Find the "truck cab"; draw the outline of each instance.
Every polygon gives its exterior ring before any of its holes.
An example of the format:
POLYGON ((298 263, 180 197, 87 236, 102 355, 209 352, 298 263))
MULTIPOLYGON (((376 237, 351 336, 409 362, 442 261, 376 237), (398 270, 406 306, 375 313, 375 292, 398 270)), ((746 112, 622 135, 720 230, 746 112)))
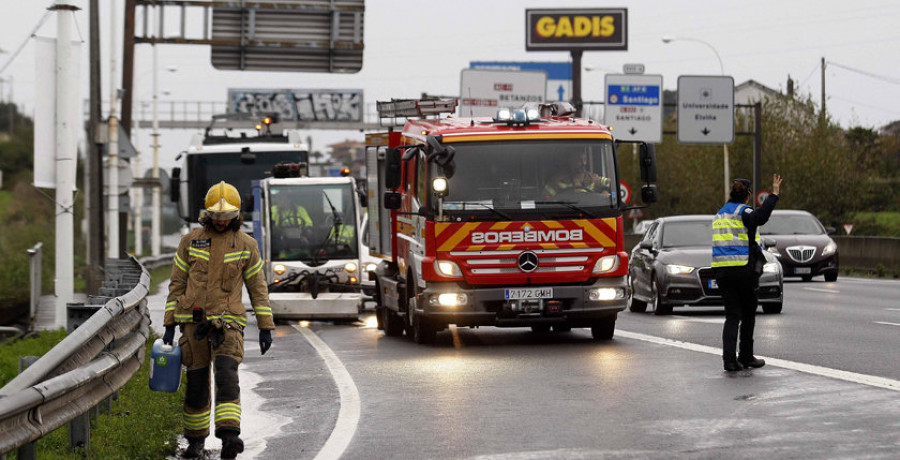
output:
POLYGON ((253 182, 253 226, 265 265, 266 278, 269 282, 269 297, 273 315, 277 319, 302 320, 356 320, 362 307, 361 274, 364 270, 361 260, 359 231, 361 225, 360 196, 352 177, 287 177, 281 174, 253 182))

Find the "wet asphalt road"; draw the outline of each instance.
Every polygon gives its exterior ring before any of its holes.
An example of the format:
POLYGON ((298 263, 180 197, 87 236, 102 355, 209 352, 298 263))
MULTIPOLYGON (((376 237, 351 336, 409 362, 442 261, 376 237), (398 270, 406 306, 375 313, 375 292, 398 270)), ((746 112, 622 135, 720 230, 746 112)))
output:
POLYGON ((729 374, 722 371, 719 355, 722 315, 719 308, 677 309, 671 317, 621 312, 614 341, 592 342, 589 330, 579 328, 567 333, 536 334, 527 329, 455 329, 439 333, 437 346, 418 346, 405 337, 390 338, 375 329, 371 314, 355 325, 311 323, 308 328, 334 353, 358 394, 358 421, 348 430, 341 401, 348 384, 335 378, 317 348, 292 325, 280 324, 273 350, 260 358, 252 327, 247 330, 244 372, 249 373, 241 400, 259 402, 243 416, 250 458, 314 458, 333 437, 348 439, 339 458, 413 459, 676 458, 900 458, 900 301, 900 282, 841 278, 837 283, 787 281, 784 313, 757 316, 756 355, 783 360, 788 364, 729 374), (811 365, 847 378, 839 379, 804 372, 811 365))

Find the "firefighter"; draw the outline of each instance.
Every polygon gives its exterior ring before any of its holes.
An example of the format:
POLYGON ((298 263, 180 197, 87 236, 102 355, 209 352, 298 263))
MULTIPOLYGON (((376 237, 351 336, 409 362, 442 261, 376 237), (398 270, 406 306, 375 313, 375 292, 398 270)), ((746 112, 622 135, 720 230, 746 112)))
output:
POLYGON ((246 312, 241 300, 242 286, 247 287, 258 324, 260 349, 263 356, 272 344, 273 317, 268 301, 267 286, 256 241, 241 231, 240 196, 233 186, 222 181, 209 189, 200 218, 202 225, 182 238, 175 256, 163 322, 165 327, 164 342, 172 345, 176 324, 182 332, 178 341, 182 351, 182 364, 187 368, 186 391, 183 416, 185 437, 190 444, 182 456, 189 458, 203 457, 205 439, 209 434, 211 406, 209 378, 212 366, 215 385, 215 435, 222 440, 221 459, 232 459, 245 448, 239 436, 241 412, 238 366, 243 358, 243 332, 246 325, 246 312))
POLYGON ((292 205, 287 194, 282 192, 274 196, 271 208, 271 218, 272 222, 279 226, 284 227, 293 226, 291 227, 312 226, 313 222, 305 207, 301 205, 292 205))
POLYGON ((609 193, 609 186, 610 182, 608 178, 597 174, 589 170, 587 163, 587 155, 583 151, 582 153, 572 156, 569 162, 563 170, 552 176, 550 180, 545 186, 545 192, 547 199, 562 192, 571 191, 609 193))
POLYGON ((767 222, 777 202, 782 178, 774 173, 772 191, 762 205, 755 212, 748 205, 752 192, 749 179, 735 179, 732 184, 729 201, 718 211, 712 225, 712 263, 718 287, 721 291, 725 307, 725 320, 723 330, 723 359, 725 371, 733 372, 746 368, 758 368, 765 365, 765 361, 754 356, 753 349, 753 337, 758 300, 756 290, 765 260, 757 241, 757 228, 767 222), (740 333, 739 353, 736 357, 736 347, 740 333))

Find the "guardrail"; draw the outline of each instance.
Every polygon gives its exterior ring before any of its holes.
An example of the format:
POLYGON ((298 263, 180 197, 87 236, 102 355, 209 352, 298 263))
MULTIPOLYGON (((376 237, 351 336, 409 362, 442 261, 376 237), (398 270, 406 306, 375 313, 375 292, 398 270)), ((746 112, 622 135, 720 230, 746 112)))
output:
POLYGON ((70 422, 70 445, 89 446, 90 431, 89 412, 95 407, 118 391, 137 371, 143 363, 150 321, 146 298, 149 291, 150 279, 147 269, 136 259, 132 257, 128 260, 108 260, 106 266, 106 278, 100 291, 116 297, 90 296, 88 304, 95 304, 95 310, 60 343, 0 389, 0 457, 19 447, 19 458, 34 458, 33 442, 65 424, 70 422))

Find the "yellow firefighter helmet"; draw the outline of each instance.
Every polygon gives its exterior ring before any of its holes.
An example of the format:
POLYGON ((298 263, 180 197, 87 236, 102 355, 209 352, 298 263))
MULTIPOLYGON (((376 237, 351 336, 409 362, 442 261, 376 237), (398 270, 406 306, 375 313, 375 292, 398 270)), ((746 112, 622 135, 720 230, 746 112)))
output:
POLYGON ((205 200, 205 208, 209 213, 211 218, 218 220, 226 220, 236 218, 240 212, 241 200, 240 195, 235 187, 223 181, 211 187, 207 193, 205 200))

